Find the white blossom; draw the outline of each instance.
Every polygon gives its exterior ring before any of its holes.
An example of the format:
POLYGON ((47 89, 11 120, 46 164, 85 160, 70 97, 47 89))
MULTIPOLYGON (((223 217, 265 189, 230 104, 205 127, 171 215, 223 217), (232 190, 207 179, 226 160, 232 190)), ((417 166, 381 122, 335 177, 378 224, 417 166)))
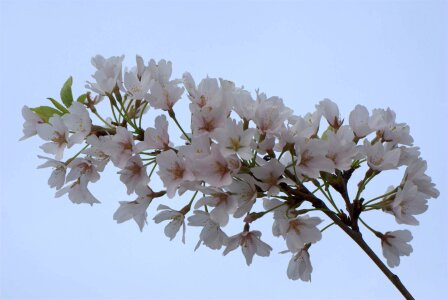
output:
POLYGON ((73 102, 69 109, 68 108, 69 113, 63 116, 63 121, 64 123, 70 131, 74 132, 69 138, 68 143, 68 147, 71 147, 72 145, 80 143, 90 134, 91 130, 92 122, 90 118, 89 114, 85 106, 78 102, 73 102))
POLYGON ((341 126, 336 133, 330 130, 327 134, 328 148, 328 153, 326 157, 333 161, 335 168, 341 170, 346 170, 350 169, 353 159, 357 155, 358 151, 356 145, 353 141, 354 137, 353 133, 349 126, 341 126))
POLYGON ((166 236, 173 240, 177 234, 177 233, 182 225, 182 241, 185 245, 185 234, 186 228, 185 221, 185 217, 183 213, 179 211, 172 209, 165 205, 160 204, 157 209, 160 212, 152 219, 158 224, 163 221, 170 220, 170 221, 165 227, 164 232, 166 236))
POLYGON ((382 143, 378 142, 372 145, 366 138, 364 141, 363 150, 367 157, 367 162, 370 168, 377 171, 382 171, 397 168, 399 162, 401 151, 397 148, 390 150, 387 149, 382 143))
POLYGON ((317 111, 319 111, 325 118, 330 126, 337 129, 338 128, 342 125, 343 120, 341 120, 338 107, 337 104, 332 101, 328 99, 325 99, 321 101, 316 106, 317 111))
POLYGON ((295 250, 303 248, 306 243, 313 243, 318 241, 321 239, 322 235, 320 231, 316 226, 322 222, 321 218, 315 217, 310 217, 307 215, 303 215, 288 220, 288 223, 284 222, 280 225, 280 230, 282 234, 286 241, 287 246, 290 251, 295 251, 295 250))
POLYGON ((136 150, 132 133, 123 127, 116 127, 116 134, 109 140, 104 149, 109 156, 114 165, 120 168, 124 168, 128 160, 136 150))
POLYGON ((61 189, 56 192, 55 197, 60 197, 68 192, 68 196, 71 201, 76 204, 86 203, 92 205, 95 203, 100 203, 91 193, 87 188, 88 183, 88 179, 82 175, 75 181, 69 184, 65 187, 61 189))
POLYGON ((124 74, 124 86, 127 93, 131 99, 138 100, 146 99, 147 94, 149 90, 151 82, 151 74, 149 69, 144 66, 143 59, 139 56, 136 57, 137 63, 137 67, 130 71, 126 71, 124 74))
POLYGON ((313 269, 311 264, 309 252, 306 248, 301 248, 298 252, 293 255, 288 265, 287 274, 288 278, 294 280, 311 281, 311 274, 313 269))
POLYGON ((271 97, 267 99, 265 94, 259 94, 258 97, 258 104, 256 108, 254 118, 253 120, 257 126, 257 129, 263 134, 275 134, 281 127, 288 118, 292 115, 293 111, 287 107, 283 105, 283 100, 277 97, 271 97))
POLYGON ((326 141, 315 139, 307 139, 301 138, 296 141, 295 148, 297 157, 296 166, 299 173, 304 175, 310 178, 316 178, 320 176, 320 171, 323 171, 332 173, 334 170, 334 162, 326 157, 328 153, 328 144, 326 141))
POLYGON ((264 191, 267 191, 267 195, 270 196, 277 195, 280 191, 279 184, 283 182, 290 182, 285 179, 281 177, 284 174, 285 166, 280 163, 277 159, 272 159, 264 165, 252 168, 251 171, 256 178, 262 182, 256 182, 256 184, 260 186, 264 191))
POLYGON ((224 128, 219 128, 215 129, 211 137, 215 139, 218 143, 221 153, 225 157, 234 154, 238 154, 242 159, 248 160, 252 158, 253 154, 252 155, 251 142, 255 133, 255 129, 248 129, 244 130, 241 122, 237 124, 235 120, 228 119, 224 128))
POLYGON ((158 63, 151 59, 148 68, 151 75, 150 92, 149 101, 152 106, 157 109, 161 109, 166 111, 171 110, 174 105, 181 97, 184 91, 184 88, 179 87, 180 80, 170 80, 171 75, 172 71, 172 62, 161 59, 158 63))
POLYGON ((22 109, 22 115, 25 120, 24 124, 23 125, 23 137, 19 140, 21 141, 37 134, 37 125, 45 123, 42 119, 27 106, 23 106, 22 109))
POLYGON ((144 141, 138 143, 136 147, 137 151, 141 152, 148 149, 165 150, 169 149, 172 145, 169 140, 168 127, 168 123, 166 118, 164 115, 156 116, 155 123, 155 128, 150 127, 145 130, 144 137, 144 141))
POLYGON ((117 221, 117 223, 121 223, 131 219, 132 218, 136 222, 142 232, 144 226, 147 222, 147 209, 149 205, 152 201, 154 197, 154 193, 150 187, 146 186, 138 186, 136 189, 137 199, 133 201, 119 201, 120 206, 113 215, 113 219, 117 221))
POLYGON ((229 214, 233 214, 236 210, 238 205, 237 197, 236 197, 217 188, 205 188, 200 191, 209 196, 205 196, 199 199, 193 208, 197 209, 205 205, 208 207, 214 207, 210 212, 210 219, 218 224, 222 227, 226 226, 229 220, 229 214))
POLYGON ((422 193, 418 192, 417 186, 409 181, 405 183, 403 189, 399 188, 395 196, 393 201, 390 206, 386 208, 386 212, 393 214, 398 224, 418 225, 419 223, 417 219, 414 216, 422 213, 426 211, 428 207, 427 205, 427 201, 422 193))
POLYGON ((409 164, 409 165, 405 171, 404 177, 405 181, 409 181, 416 185, 418 191, 423 194, 427 198, 437 198, 441 193, 435 188, 435 184, 431 182, 431 177, 425 174, 427 167, 427 162, 422 159, 417 159, 409 164))
POLYGON ((369 112, 365 106, 360 105, 356 105, 354 110, 350 112, 349 119, 349 124, 354 133, 357 138, 362 138, 374 131, 369 127, 369 123, 370 119, 369 112))
POLYGON ((232 183, 232 179, 231 174, 232 168, 228 161, 222 155, 217 145, 213 144, 211 148, 211 153, 207 157, 197 160, 195 163, 196 172, 199 174, 199 178, 210 184, 211 186, 218 187, 229 185, 232 183))
POLYGON ((99 180, 100 176, 92 158, 87 157, 83 158, 77 157, 68 164, 68 167, 72 170, 67 174, 66 181, 68 182, 82 177, 91 182, 95 182, 99 180))
POLYGON ((239 218, 241 217, 250 211, 256 200, 257 196, 257 191, 253 177, 247 174, 238 174, 238 180, 234 179, 231 185, 224 188, 237 198, 238 205, 236 210, 234 213, 234 218, 239 218))
POLYGON ((400 261, 400 256, 408 256, 412 253, 413 249, 409 242, 413 239, 411 232, 408 230, 396 230, 398 231, 387 232, 382 236, 381 241, 382 248, 383 254, 387 261, 387 263, 391 268, 399 265, 400 261))
POLYGON ((180 185, 186 181, 191 181, 195 180, 195 177, 186 164, 185 158, 183 156, 176 154, 173 150, 169 150, 161 153, 162 154, 157 155, 156 160, 159 167, 159 171, 157 173, 160 177, 163 183, 167 190, 167 195, 169 198, 173 198, 177 189, 180 185))
POLYGON ((96 81, 95 83, 87 82, 86 88, 88 88, 97 93, 103 95, 112 93, 116 86, 121 89, 122 83, 122 62, 124 58, 124 54, 120 57, 116 56, 113 56, 107 59, 100 55, 96 55, 96 56, 92 58, 91 63, 98 70, 92 76, 96 81))
POLYGON ((228 238, 227 244, 225 249, 222 255, 226 255, 230 252, 234 250, 239 246, 241 246, 242 252, 245 257, 248 266, 252 263, 253 257, 256 253, 259 256, 265 257, 269 256, 272 249, 268 244, 260 240, 261 235, 262 235, 260 231, 243 231, 243 232, 228 238))
POLYGON ((49 118, 49 123, 38 124, 36 128, 37 128, 37 132, 40 138, 50 142, 43 144, 41 147, 45 152, 50 154, 54 154, 56 160, 62 160, 63 154, 68 142, 69 131, 65 124, 63 123, 62 119, 59 115, 55 115, 49 118))
POLYGON ((122 170, 117 173, 120 174, 120 180, 126 185, 127 189, 127 193, 130 194, 134 192, 139 185, 146 186, 149 181, 149 178, 146 172, 146 168, 143 164, 142 160, 139 155, 135 155, 129 159, 126 164, 122 170))
POLYGON ((199 240, 195 248, 196 251, 201 244, 202 243, 213 250, 220 249, 224 245, 226 245, 228 237, 221 229, 219 225, 211 219, 209 213, 199 210, 195 210, 193 215, 188 218, 188 225, 193 226, 203 227, 200 234, 199 240))
POLYGON ((50 188, 56 188, 58 191, 64 185, 66 176, 66 171, 67 167, 66 164, 60 161, 38 155, 38 157, 42 159, 46 159, 47 161, 41 165, 40 165, 36 168, 43 168, 50 167, 54 168, 48 180, 48 185, 49 183, 50 188))

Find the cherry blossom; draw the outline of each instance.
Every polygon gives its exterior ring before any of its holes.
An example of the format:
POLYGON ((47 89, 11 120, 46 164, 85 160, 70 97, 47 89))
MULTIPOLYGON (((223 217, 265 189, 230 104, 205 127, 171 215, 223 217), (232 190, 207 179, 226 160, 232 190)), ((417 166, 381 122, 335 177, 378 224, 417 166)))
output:
POLYGON ((169 139, 168 128, 168 123, 164 115, 161 115, 155 118, 155 128, 150 127, 145 130, 144 137, 144 141, 138 143, 136 147, 137 151, 141 152, 149 149, 162 150, 167 150, 172 146, 169 139))
POLYGON ((330 126, 337 129, 338 128, 342 125, 343 120, 341 120, 338 107, 337 104, 332 101, 328 99, 323 99, 325 100, 320 101, 318 105, 316 105, 316 109, 324 116, 330 126))
POLYGON ((131 219, 132 218, 136 222, 142 232, 144 226, 147 222, 147 209, 149 205, 152 201, 154 196, 152 189, 147 186, 138 186, 136 189, 137 199, 133 201, 119 201, 120 206, 113 215, 113 219, 117 221, 117 223, 121 223, 131 219))
POLYGON ((157 224, 166 221, 164 234, 173 241, 182 226, 182 242, 185 243, 186 225, 200 228, 199 238, 195 250, 202 244, 213 250, 224 248, 224 256, 240 246, 247 264, 251 265, 254 255, 269 256, 273 248, 260 239, 262 232, 249 230, 261 219, 272 212, 272 235, 278 237, 292 255, 286 271, 288 279, 310 281, 312 269, 309 250, 329 232, 325 231, 329 226, 339 227, 360 246, 407 298, 406 288, 377 256, 364 239, 366 229, 381 239, 383 254, 391 268, 397 266, 401 256, 410 254, 412 234, 407 230, 391 231, 381 234, 359 217, 367 212, 393 215, 398 224, 419 225, 416 215, 426 212, 430 198, 437 198, 440 194, 427 172, 427 162, 421 158, 420 147, 414 146, 409 124, 396 122, 396 113, 389 108, 369 110, 360 104, 351 111, 346 125, 337 104, 328 99, 321 100, 313 111, 298 116, 277 96, 268 97, 257 89, 255 100, 249 91, 226 79, 208 77, 195 81, 189 72, 184 73, 181 80, 173 76, 172 62, 162 59, 157 62, 152 58, 146 66, 144 59, 137 55, 135 66, 123 69, 123 56, 104 57, 99 54, 91 59, 95 70, 93 83, 87 82, 88 91, 73 101, 72 80, 67 80, 61 92, 61 103, 50 98, 54 108, 46 105, 34 108, 23 106, 22 113, 24 120, 22 140, 35 135, 46 142, 40 148, 56 157, 37 156, 46 161, 37 168, 52 168, 47 184, 56 190, 56 198, 66 194, 73 203, 100 203, 88 188, 89 183, 98 182, 109 161, 129 194, 137 194, 133 201, 121 201, 112 218, 119 224, 133 218, 141 231, 147 222, 149 205, 157 197, 161 202, 153 219, 157 224), (367 197, 366 187, 374 177, 380 176, 390 170, 404 175, 384 193, 367 197), (169 118, 162 114, 155 117, 154 127, 142 126, 144 117, 155 116, 148 111, 165 110, 169 118), (228 237, 222 228, 234 228, 231 220, 245 227, 241 233, 228 237), (184 90, 189 111, 175 111, 175 104, 182 98, 184 90), (165 205, 166 197, 182 205, 180 211, 165 205), (323 221, 320 215, 333 222, 320 230, 317 226, 323 221), (105 113, 98 104, 101 100, 111 102, 104 106, 111 110, 105 113), (164 188, 157 193, 151 189, 161 182, 164 188), (66 148, 69 156, 67 160, 61 161, 66 148), (175 118, 188 113, 189 120, 175 118), (192 198, 184 199, 191 192, 192 198))
POLYGON ((395 267, 399 265, 400 261, 400 256, 409 256, 413 250, 412 246, 408 243, 412 240, 413 236, 409 230, 396 230, 398 231, 386 232, 381 238, 381 242, 383 254, 387 260, 387 264, 391 267, 395 267))
POLYGON ((265 257, 269 256, 272 249, 269 245, 262 241, 260 238, 262 234, 260 231, 243 231, 243 232, 228 238, 227 244, 225 249, 222 255, 226 255, 230 252, 234 250, 240 245, 248 267, 252 262, 253 258, 256 253, 259 256, 265 257))
POLYGON ((123 127, 116 127, 116 134, 108 141, 104 149, 109 156, 114 165, 120 168, 124 168, 128 160, 136 150, 134 141, 133 134, 123 127))
POLYGON ((372 145, 366 138, 364 141, 363 150, 367 157, 367 162, 370 168, 374 170, 381 171, 397 168, 399 162, 401 151, 397 148, 390 150, 386 149, 383 143, 377 142, 372 145))
POLYGON ((22 115, 25 120, 24 124, 23 125, 23 137, 20 139, 21 141, 37 134, 37 125, 45 123, 42 119, 27 106, 26 105, 22 107, 22 115))
POLYGON ((287 275, 289 279, 296 280, 300 279, 303 281, 311 281, 311 274, 313 269, 311 264, 309 252, 306 248, 302 248, 296 253, 292 257, 288 265, 287 271, 287 275))
POLYGON ((349 124, 354 133, 357 138, 362 138, 368 135, 372 132, 374 131, 374 130, 370 128, 369 123, 370 119, 369 112, 365 106, 360 105, 356 105, 354 110, 350 113, 349 118, 349 124))
POLYGON ((169 207, 165 205, 160 204, 157 209, 159 212, 153 219, 157 224, 163 221, 170 220, 170 221, 165 227, 164 232, 166 236, 173 240, 177 234, 177 233, 182 225, 182 235, 182 242, 185 243, 185 236, 186 226, 184 221, 185 217, 183 213, 179 211, 174 210, 169 207))
POLYGON ((130 194, 134 192, 139 185, 146 186, 150 179, 149 178, 146 171, 146 167, 144 166, 142 161, 139 155, 135 155, 130 158, 127 162, 125 166, 122 170, 117 173, 120 174, 120 180, 126 185, 127 189, 127 193, 130 194))
POLYGON ((221 229, 218 223, 214 222, 210 217, 209 213, 199 210, 195 210, 193 215, 187 218, 189 222, 188 225, 193 226, 203 227, 200 234, 198 243, 195 248, 196 251, 202 243, 208 247, 212 249, 221 249, 222 246, 227 244, 228 237, 221 229))
POLYGON ((173 198, 175 194, 176 190, 180 185, 186 181, 191 181, 195 180, 195 177, 191 171, 187 167, 186 163, 185 158, 181 155, 176 154, 173 150, 168 150, 158 155, 156 159, 159 169, 157 173, 160 177, 164 184, 167 190, 167 195, 169 198, 173 198))
POLYGON ((91 120, 88 112, 85 106, 78 102, 73 102, 71 106, 68 108, 69 114, 63 115, 63 121, 64 123, 70 131, 75 132, 69 137, 68 144, 68 148, 74 145, 82 142, 91 132, 92 121, 91 120))
POLYGON ((58 191, 64 185, 66 178, 66 172, 67 168, 66 164, 60 161, 56 160, 46 157, 38 155, 38 157, 42 159, 46 159, 47 161, 41 165, 40 165, 36 168, 45 168, 50 167, 54 168, 48 180, 48 185, 49 183, 50 188, 56 188, 58 191))
POLYGON ((49 123, 43 123, 37 125, 37 132, 40 138, 49 142, 42 145, 41 147, 45 152, 50 154, 54 154, 56 160, 61 160, 63 156, 64 151, 67 145, 68 141, 69 132, 67 126, 63 123, 62 119, 59 115, 55 115, 49 118, 49 123))
POLYGON ((68 192, 68 196, 71 201, 76 204, 86 203, 92 205, 96 203, 100 203, 100 201, 94 197, 91 193, 87 188, 88 180, 85 176, 81 176, 75 181, 69 184, 56 192, 55 197, 60 197, 68 192))
POLYGON ((87 82, 86 88, 88 88, 97 93, 103 95, 107 94, 111 94, 117 85, 120 88, 122 85, 122 63, 124 59, 124 54, 120 57, 116 56, 113 56, 107 59, 100 55, 96 55, 98 56, 93 57, 91 61, 92 65, 98 70, 92 76, 96 81, 95 83, 87 82))

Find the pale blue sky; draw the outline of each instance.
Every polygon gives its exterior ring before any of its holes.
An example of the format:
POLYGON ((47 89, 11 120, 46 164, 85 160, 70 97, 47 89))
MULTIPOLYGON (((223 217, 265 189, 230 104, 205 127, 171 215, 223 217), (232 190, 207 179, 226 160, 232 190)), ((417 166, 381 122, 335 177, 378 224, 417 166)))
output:
MULTIPOLYGON (((335 227, 326 231, 322 240, 311 248, 311 257, 314 269, 311 283, 287 280, 286 271, 289 255, 276 254, 285 248, 282 241, 271 236, 270 219, 254 226, 275 249, 269 258, 255 257, 252 267, 247 267, 239 250, 224 257, 218 252, 203 248, 193 252, 199 231, 188 229, 186 246, 177 239, 171 242, 163 235, 163 227, 150 221, 142 234, 133 221, 118 225, 111 218, 120 200, 130 200, 113 167, 104 173, 100 182, 91 187, 102 205, 73 205, 66 197, 56 199, 46 183, 50 170, 37 170, 40 139, 34 138, 18 143, 22 129, 21 106, 42 106, 46 97, 57 96, 61 85, 70 74, 74 77, 74 92, 80 94, 93 71, 89 57, 99 53, 106 56, 126 54, 126 65, 133 65, 135 54, 140 54, 147 60, 164 58, 173 61, 174 75, 178 77, 188 69, 198 80, 207 74, 232 80, 250 90, 258 88, 270 95, 279 95, 298 115, 313 110, 316 103, 326 97, 338 103, 344 117, 357 104, 363 104, 369 108, 390 107, 396 111, 398 121, 409 123, 414 138, 429 166, 428 173, 439 188, 441 196, 430 201, 429 211, 418 217, 421 223, 419 227, 397 226, 390 215, 366 216, 371 225, 382 231, 408 228, 412 231, 414 252, 394 270, 417 299, 448 299, 448 240, 446 231, 447 193, 447 135, 446 114, 448 110, 448 5, 446 1, 216 1, 212 2, 82 1, 0 1, 0 14, 1 166, 0 194, 1 200, 0 299, 353 299, 401 299, 400 295, 377 268, 353 242, 335 227)), ((378 195, 390 184, 399 182, 401 176, 394 174, 373 183, 368 193, 378 195)), ((375 251, 381 255, 378 241, 366 231, 365 235, 375 251)), ((186 199, 172 199, 167 204, 180 208, 186 199)), ((179 105, 179 115, 185 110, 185 101, 179 105)), ((149 211, 150 218, 154 215, 155 204, 149 211)))

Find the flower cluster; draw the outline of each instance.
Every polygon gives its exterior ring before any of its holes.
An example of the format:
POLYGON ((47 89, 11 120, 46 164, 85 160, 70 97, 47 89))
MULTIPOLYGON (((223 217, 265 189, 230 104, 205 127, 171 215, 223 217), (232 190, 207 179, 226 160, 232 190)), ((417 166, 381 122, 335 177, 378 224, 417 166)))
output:
POLYGON ((176 199, 177 210, 161 203, 153 220, 157 223, 167 222, 164 235, 173 240, 182 227, 182 242, 185 242, 186 225, 200 227, 199 239, 196 248, 203 245, 212 249, 223 249, 224 255, 240 247, 248 266, 252 263, 254 255, 268 257, 273 249, 263 239, 260 231, 251 229, 259 218, 272 215, 272 234, 285 240, 286 251, 292 254, 287 270, 289 279, 311 281, 310 247, 322 239, 322 232, 334 223, 359 233, 358 220, 380 238, 384 255, 390 267, 398 266, 401 256, 412 253, 410 230, 400 230, 382 233, 373 229, 360 218, 361 214, 371 211, 384 212, 393 216, 398 224, 418 225, 417 215, 426 211, 429 198, 437 198, 439 193, 426 172, 427 164, 420 156, 419 147, 414 147, 408 124, 397 122, 395 113, 390 109, 375 109, 370 112, 365 106, 357 105, 346 119, 341 116, 337 104, 328 99, 319 101, 314 112, 296 116, 277 95, 269 97, 258 90, 255 95, 227 80, 206 77, 197 83, 189 72, 184 73, 181 79, 172 79, 172 63, 164 60, 146 62, 137 55, 135 67, 127 70, 122 67, 124 56, 106 58, 98 55, 91 59, 96 71, 86 86, 89 91, 73 100, 70 77, 61 90, 61 102, 50 98, 53 105, 21 109, 24 118, 23 139, 36 135, 46 142, 40 147, 48 156, 38 156, 46 161, 39 168, 53 168, 47 184, 56 189, 56 198, 66 194, 73 203, 100 203, 87 186, 99 180, 101 173, 109 163, 114 165, 129 195, 136 195, 129 201, 121 201, 113 217, 118 223, 133 219, 142 231, 147 221, 149 205, 157 198, 191 194, 183 205, 176 199), (401 181, 373 199, 363 199, 363 193, 369 182, 382 173, 393 169, 405 170, 401 181), (191 122, 183 127, 176 117, 174 106, 184 95, 188 98, 191 122), (362 169, 365 173, 353 195, 347 190, 347 182, 362 169), (242 231, 230 236, 224 231, 231 217, 241 222, 242 231), (142 118, 150 110, 159 111, 152 127, 142 128, 142 118), (156 192, 151 187, 151 177, 156 175, 162 180, 164 189, 156 192), (99 102, 107 102, 111 112, 104 117, 99 111, 99 102), (76 154, 64 161, 65 149, 80 146, 76 154), (169 120, 181 139, 169 135, 169 120), (325 220, 312 214, 326 216, 325 220), (331 222, 321 227, 326 219, 331 222), (100 123, 95 125, 92 117, 100 123))

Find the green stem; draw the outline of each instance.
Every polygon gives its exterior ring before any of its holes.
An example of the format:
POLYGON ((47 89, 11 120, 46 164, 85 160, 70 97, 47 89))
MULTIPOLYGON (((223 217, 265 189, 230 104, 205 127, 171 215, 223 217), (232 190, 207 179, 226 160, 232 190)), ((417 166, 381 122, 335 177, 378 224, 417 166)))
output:
POLYGON ((169 116, 172 118, 175 123, 187 140, 191 143, 191 139, 186 133, 183 129, 179 122, 178 121, 173 110, 171 108, 168 112, 169 116))

